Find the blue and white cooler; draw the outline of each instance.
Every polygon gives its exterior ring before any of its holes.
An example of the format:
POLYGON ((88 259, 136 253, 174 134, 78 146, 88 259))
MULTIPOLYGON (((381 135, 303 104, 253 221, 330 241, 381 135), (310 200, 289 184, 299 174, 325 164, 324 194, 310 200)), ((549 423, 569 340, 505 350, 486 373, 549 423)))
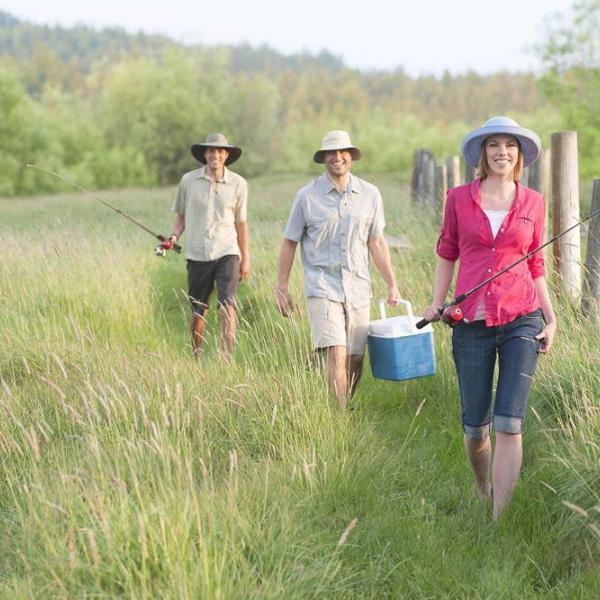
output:
POLYGON ((368 344, 369 354, 372 373, 375 378, 398 381, 433 375, 436 371, 436 365, 433 335, 433 330, 430 323, 418 331, 415 324, 422 318, 414 316, 411 303, 402 299, 400 303, 406 307, 407 315, 386 318, 385 300, 379 300, 380 319, 369 322, 368 344))

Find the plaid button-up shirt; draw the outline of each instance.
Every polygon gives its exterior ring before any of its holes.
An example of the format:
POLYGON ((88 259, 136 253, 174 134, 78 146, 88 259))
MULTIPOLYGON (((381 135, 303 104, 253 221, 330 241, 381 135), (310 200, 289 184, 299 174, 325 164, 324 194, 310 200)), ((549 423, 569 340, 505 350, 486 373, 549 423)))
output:
POLYGON ((308 297, 322 297, 356 306, 363 306, 369 303, 371 295, 370 284, 368 239, 382 234, 385 224, 382 198, 378 189, 373 185, 352 175, 344 192, 340 194, 325 173, 299 191, 294 201, 284 235, 288 240, 300 242, 305 284, 305 292, 308 297))
POLYGON ((187 172, 182 178, 171 210, 184 217, 186 237, 185 257, 195 261, 206 261, 215 260, 226 255, 241 255, 237 238, 236 224, 246 222, 247 216, 247 183, 242 177, 225 168, 223 177, 216 182, 206 175, 206 167, 187 172))

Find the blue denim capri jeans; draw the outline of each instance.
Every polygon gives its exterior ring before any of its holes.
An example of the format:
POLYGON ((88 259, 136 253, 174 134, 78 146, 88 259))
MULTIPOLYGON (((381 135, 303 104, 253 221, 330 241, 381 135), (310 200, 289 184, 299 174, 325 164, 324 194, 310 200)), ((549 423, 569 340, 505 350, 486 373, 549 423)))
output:
POLYGON ((537 363, 539 343, 535 338, 543 329, 542 313, 539 309, 504 325, 487 327, 484 320, 460 325, 453 329, 453 354, 459 383, 464 434, 471 438, 482 440, 489 436, 491 424, 496 431, 514 434, 522 434, 529 393, 537 363), (495 400, 492 414, 492 393, 496 356, 499 367, 495 400))

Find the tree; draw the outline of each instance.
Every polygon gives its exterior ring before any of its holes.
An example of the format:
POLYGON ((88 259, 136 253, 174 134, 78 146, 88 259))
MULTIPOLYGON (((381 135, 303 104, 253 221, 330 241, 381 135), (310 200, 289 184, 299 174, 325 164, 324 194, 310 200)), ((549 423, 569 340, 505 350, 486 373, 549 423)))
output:
POLYGON ((176 183, 181 175, 195 165, 189 151, 190 144, 204 138, 208 132, 220 130, 225 121, 227 100, 230 87, 224 66, 227 58, 216 51, 205 56, 199 56, 180 50, 167 53, 163 58, 139 57, 130 57, 112 66, 108 71, 97 74, 98 79, 95 85, 100 95, 99 107, 102 125, 109 146, 116 147, 130 146, 138 149, 155 171, 159 184, 176 183))
POLYGON ((546 42, 537 49, 547 70, 541 80, 542 87, 548 99, 558 107, 564 118, 567 127, 577 130, 581 152, 580 162, 582 174, 586 176, 598 175, 597 158, 600 154, 600 64, 600 0, 580 0, 573 4, 570 22, 564 23, 565 19, 563 15, 548 24, 548 36, 546 42))
MULTIPOLYGON (((56 156, 56 146, 48 130, 40 107, 27 95, 22 83, 17 74, 10 70, 0 68, 0 125, 0 163, 3 167, 0 171, 0 195, 12 195, 34 191, 40 182, 41 177, 40 173, 27 168, 27 163, 35 163, 44 157, 56 156)), ((56 184, 52 183, 45 190, 57 189, 56 184)))

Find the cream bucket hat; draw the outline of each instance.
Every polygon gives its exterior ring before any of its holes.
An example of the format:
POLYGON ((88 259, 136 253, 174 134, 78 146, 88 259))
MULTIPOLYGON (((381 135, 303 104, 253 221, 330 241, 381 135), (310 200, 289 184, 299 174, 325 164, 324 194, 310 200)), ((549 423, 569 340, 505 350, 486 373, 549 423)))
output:
POLYGON ((344 150, 348 150, 351 154, 353 160, 359 160, 361 157, 361 152, 357 147, 353 146, 349 134, 343 130, 334 130, 327 133, 322 140, 320 149, 315 153, 313 158, 314 162, 322 164, 324 161, 324 155, 326 151, 344 150))

